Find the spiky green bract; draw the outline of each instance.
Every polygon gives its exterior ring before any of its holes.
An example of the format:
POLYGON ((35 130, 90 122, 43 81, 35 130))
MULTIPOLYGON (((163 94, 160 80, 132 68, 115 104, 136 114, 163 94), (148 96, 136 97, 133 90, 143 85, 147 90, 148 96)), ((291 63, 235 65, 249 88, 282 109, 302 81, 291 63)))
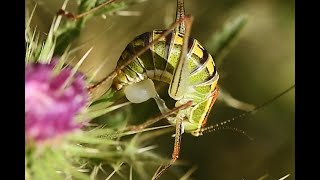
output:
MULTIPOLYGON (((36 8, 36 6, 35 6, 30 16, 26 15, 26 27, 25 31, 26 45, 26 51, 25 62, 28 63, 40 62, 41 63, 48 63, 52 60, 54 55, 54 51, 56 47, 56 39, 57 35, 56 34, 59 29, 61 20, 61 17, 55 17, 52 22, 50 29, 46 38, 40 38, 40 32, 37 32, 37 28, 35 26, 34 30, 31 30, 30 23, 32 21, 32 17, 36 8)), ((63 3, 63 8, 65 8, 67 1, 68 0, 66 0, 64 4, 63 3)), ((60 62, 65 62, 64 58, 60 58, 60 62)), ((67 53, 66 51, 62 57, 64 57, 67 53)))
MULTIPOLYGON (((87 172, 91 172, 91 178, 93 175, 95 180, 98 177, 104 176, 103 180, 112 173, 111 170, 123 163, 123 164, 116 174, 129 178, 129 168, 131 165, 134 171, 141 177, 137 179, 146 179, 150 178, 150 173, 147 172, 148 166, 158 167, 165 160, 149 150, 156 148, 151 144, 153 139, 162 134, 173 130, 171 129, 167 129, 159 130, 149 129, 150 132, 145 134, 139 134, 132 136, 130 135, 138 133, 133 131, 117 130, 113 128, 106 128, 102 126, 88 129, 81 134, 75 134, 69 137, 71 143, 65 144, 64 148, 69 156, 76 162, 82 161, 83 169, 86 169, 87 172), (99 166, 101 170, 97 170, 99 166)), ((147 129, 143 131, 149 131, 147 129)))
MULTIPOLYGON (((80 130, 59 137, 45 142, 40 145, 32 142, 26 144, 25 151, 25 179, 101 179, 110 179, 116 176, 122 177, 136 177, 138 174, 138 179, 149 179, 160 164, 168 161, 150 151, 155 148, 151 143, 154 138, 173 129, 156 130, 157 128, 144 129, 141 131, 151 131, 147 134, 142 134, 142 132, 130 131, 127 127, 131 112, 129 106, 125 106, 130 103, 115 104, 124 94, 120 91, 108 91, 95 102, 89 102, 91 106, 85 109, 83 113, 79 114, 78 121, 83 122, 87 119, 96 119, 91 121, 80 130), (149 169, 151 163, 153 169, 149 169)), ((36 28, 32 31, 30 27, 32 16, 27 16, 26 33, 26 63, 45 63, 49 64, 52 60, 57 47, 57 38, 63 35, 61 30, 67 29, 68 25, 60 23, 62 18, 54 18, 53 22, 47 37, 43 39, 39 38, 39 34, 36 28)), ((66 47, 59 59, 53 70, 53 74, 59 74, 61 70, 66 67, 66 63, 72 53, 69 49, 71 42, 80 34, 76 34, 76 36, 63 42, 61 46, 66 47)), ((73 68, 72 72, 75 74, 82 63, 90 52, 90 50, 85 54, 73 68)), ((76 32, 69 30, 65 34, 72 34, 76 32)), ((84 22, 80 27, 83 28, 84 22)))
MULTIPOLYGON (((134 1, 130 2, 115 2, 108 5, 103 8, 95 13, 93 13, 76 20, 70 20, 64 17, 60 16, 55 16, 46 40, 42 44, 40 41, 40 35, 37 31, 36 27, 31 31, 30 24, 34 11, 36 7, 32 11, 30 16, 26 14, 26 28, 25 32, 26 40, 26 62, 33 61, 37 60, 43 62, 49 61, 53 56, 61 56, 66 53, 67 48, 71 45, 71 43, 79 37, 82 29, 84 28, 87 21, 93 17, 99 16, 103 14, 111 14, 118 11, 125 9, 132 5, 143 2, 141 1, 134 1)), ((99 5, 105 2, 104 0, 79 0, 78 14, 86 12, 99 5)), ((65 9, 68 2, 68 0, 66 0, 62 6, 62 9, 65 9)))
MULTIPOLYGON (((120 130, 121 128, 108 127, 107 123, 94 127, 88 127, 82 131, 68 135, 64 140, 57 143, 57 141, 47 142, 51 145, 44 145, 40 148, 29 144, 26 148, 26 179, 44 179, 49 176, 55 179, 104 179, 112 176, 129 177, 129 167, 133 168, 134 172, 138 174, 139 179, 146 179, 150 178, 150 170, 155 170, 161 163, 166 162, 163 158, 150 151, 156 147, 151 144, 153 139, 160 135, 168 132, 172 132, 173 129, 168 129, 168 126, 162 127, 166 129, 155 130, 161 127, 146 129, 142 131, 151 131, 143 134, 134 131, 120 130), (118 169, 115 173, 111 171, 118 169)), ((122 119, 123 111, 119 111, 117 116, 111 116, 122 119)))

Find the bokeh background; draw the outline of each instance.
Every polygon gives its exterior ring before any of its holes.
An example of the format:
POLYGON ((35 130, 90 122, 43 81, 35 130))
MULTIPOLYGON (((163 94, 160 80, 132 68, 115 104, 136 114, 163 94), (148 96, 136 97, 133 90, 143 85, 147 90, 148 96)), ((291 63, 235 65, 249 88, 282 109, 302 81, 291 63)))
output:
MULTIPOLYGON (((218 70, 220 75, 219 85, 229 92, 232 96, 242 101, 252 104, 257 105, 276 95, 293 84, 295 67, 294 58, 294 43, 295 23, 294 0, 185 0, 186 12, 193 15, 195 19, 192 29, 192 36, 203 44, 220 29, 228 19, 244 14, 249 16, 249 20, 244 28, 238 41, 225 57, 223 63, 218 70)), ((243 135, 230 131, 218 131, 197 138, 187 134, 183 136, 181 153, 180 158, 190 163, 188 166, 181 166, 164 175, 163 179, 174 178, 169 174, 175 171, 186 171, 194 165, 197 165, 197 170, 193 173, 192 178, 197 179, 235 180, 268 179, 278 179, 290 173, 289 179, 295 179, 294 156, 294 104, 294 90, 252 115, 235 122, 230 126, 245 130, 254 141, 251 141, 243 135)), ((125 46, 137 35, 155 29, 166 29, 174 20, 176 1, 172 0, 149 0, 130 7, 127 11, 135 12, 136 16, 107 15, 105 19, 97 17, 89 20, 80 37, 74 45, 82 47, 79 53, 79 58, 92 46, 93 50, 84 63, 81 70, 85 72, 97 68, 103 63, 105 63, 97 78, 105 76, 115 67, 117 60, 125 46)), ((36 2, 38 4, 32 24, 44 34, 48 32, 53 17, 62 4, 63 0, 43 0, 39 1, 26 0, 26 8, 31 10, 36 2)), ((207 124, 213 124, 231 118, 244 111, 231 108, 218 101, 212 110, 207 124)), ((132 105, 132 107, 142 120, 158 112, 154 101, 148 101, 144 103, 132 105)), ((159 147, 155 150, 164 156, 170 157, 173 145, 173 139, 168 134, 154 141, 159 147)), ((71 0, 67 8, 70 12, 75 12, 76 2, 71 0)))

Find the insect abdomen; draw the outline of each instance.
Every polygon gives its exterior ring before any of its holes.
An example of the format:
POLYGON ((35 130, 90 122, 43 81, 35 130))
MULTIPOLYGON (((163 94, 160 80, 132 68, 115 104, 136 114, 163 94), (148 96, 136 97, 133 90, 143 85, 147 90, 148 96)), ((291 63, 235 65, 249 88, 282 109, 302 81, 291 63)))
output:
MULTIPOLYGON (((114 85, 116 85, 117 89, 121 89, 125 85, 139 82, 147 78, 153 79, 167 83, 171 83, 170 82, 172 78, 172 73, 167 72, 166 68, 170 69, 174 69, 171 64, 167 60, 167 47, 168 38, 162 38, 149 49, 144 53, 133 61, 127 67, 123 68, 116 78, 114 80, 114 85)), ((121 56, 118 62, 117 66, 121 65, 128 59, 150 43, 159 35, 164 31, 161 30, 156 31, 144 33, 137 37, 131 42, 127 46, 121 56)), ((172 34, 167 35, 172 37, 172 34)))
MULTIPOLYGON (((183 34, 175 32, 171 32, 168 36, 162 38, 149 49, 126 67, 122 69, 114 80, 113 84, 119 89, 126 85, 139 82, 147 78, 153 79, 167 83, 171 83, 172 77, 177 66, 182 48, 183 40, 183 34)), ((214 90, 218 76, 215 65, 211 56, 200 44, 197 40, 190 38, 188 44, 188 49, 187 58, 188 68, 191 76, 185 77, 188 83, 188 87, 190 90, 188 94, 186 94, 186 98, 195 99, 202 99, 212 92, 214 90)), ((153 41, 165 31, 162 30, 154 30, 153 32, 149 32, 142 34, 129 43, 123 52, 118 62, 117 66, 122 65, 125 61, 138 52, 144 47, 153 41)))

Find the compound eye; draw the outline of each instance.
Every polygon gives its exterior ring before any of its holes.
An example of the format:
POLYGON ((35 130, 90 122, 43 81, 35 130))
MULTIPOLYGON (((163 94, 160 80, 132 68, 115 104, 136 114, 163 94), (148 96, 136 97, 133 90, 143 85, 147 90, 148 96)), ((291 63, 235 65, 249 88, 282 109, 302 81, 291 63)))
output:
POLYGON ((157 94, 153 81, 150 79, 146 79, 146 80, 126 86, 124 90, 125 95, 128 100, 133 103, 141 103, 146 101, 151 98, 154 98, 157 94))

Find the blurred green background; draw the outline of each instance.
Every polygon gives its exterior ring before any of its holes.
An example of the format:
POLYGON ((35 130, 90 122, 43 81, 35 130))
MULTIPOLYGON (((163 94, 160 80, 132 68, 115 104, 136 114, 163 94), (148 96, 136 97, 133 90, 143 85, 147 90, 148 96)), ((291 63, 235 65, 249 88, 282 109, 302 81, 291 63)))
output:
MULTIPOLYGON (((294 35, 295 31, 294 26, 294 0, 286 0, 186 0, 186 13, 193 15, 195 19, 192 29, 192 36, 203 44, 220 29, 228 19, 244 14, 249 15, 249 20, 244 28, 238 41, 226 56, 222 65, 218 70, 220 75, 219 85, 229 92, 233 97, 245 102, 257 105, 274 96, 294 83, 294 35)), ((196 164, 198 168, 191 177, 195 179, 240 180, 263 179, 278 179, 288 174, 291 176, 286 179, 294 179, 294 120, 294 89, 270 105, 247 117, 235 122, 230 126, 245 130, 254 140, 252 141, 240 134, 230 131, 221 131, 207 134, 198 138, 185 134, 182 141, 182 148, 180 158, 193 164, 179 169, 173 167, 173 171, 187 170, 196 164)), ((176 0, 149 0, 131 7, 127 11, 139 12, 140 16, 107 15, 106 19, 97 17, 89 20, 75 46, 84 45, 79 53, 79 58, 91 47, 95 47, 82 67, 82 71, 87 71, 98 68, 101 63, 105 63, 103 70, 99 73, 98 78, 105 76, 115 67, 117 60, 125 46, 137 35, 155 29, 166 29, 174 20, 176 0)), ((48 32, 53 17, 64 1, 58 0, 53 1, 47 0, 36 1, 26 0, 26 7, 31 10, 35 3, 39 3, 32 22, 43 33, 48 32)), ((242 112, 218 102, 214 106, 209 117, 208 125, 231 118, 242 112)), ((158 139, 153 143, 160 146, 156 150, 164 156, 170 157, 173 146, 173 139, 169 134, 158 139)), ((132 106, 139 114, 143 114, 144 119, 158 111, 153 100, 140 104, 136 104, 132 106), (153 107, 154 111, 146 110, 146 107, 153 107)), ((71 0, 67 8, 70 12, 75 12, 76 2, 71 0)), ((162 179, 171 179, 170 171, 162 179)))

